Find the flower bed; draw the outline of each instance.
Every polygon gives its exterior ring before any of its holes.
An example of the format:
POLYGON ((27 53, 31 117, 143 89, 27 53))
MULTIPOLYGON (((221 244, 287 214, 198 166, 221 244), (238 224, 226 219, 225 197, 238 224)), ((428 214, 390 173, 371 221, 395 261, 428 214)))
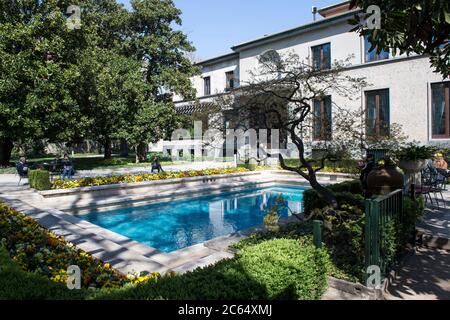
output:
POLYGON ((159 276, 158 274, 142 275, 131 275, 125 276, 112 269, 110 265, 94 258, 85 252, 77 249, 71 244, 41 226, 36 222, 22 213, 10 208, 4 204, 0 203, 0 247, 4 247, 13 261, 17 263, 23 270, 41 275, 49 279, 54 282, 60 282, 65 283, 67 279, 67 268, 72 265, 78 265, 82 272, 82 287, 85 288, 93 287, 98 288, 116 288, 128 283, 138 283, 148 281, 159 276))
POLYGON ((73 180, 56 180, 52 182, 51 189, 69 189, 73 188, 97 186, 140 182, 173 179, 177 179, 193 177, 217 175, 222 174, 228 174, 248 172, 250 170, 243 168, 232 168, 228 169, 212 169, 177 172, 166 172, 155 174, 123 175, 111 176, 103 177, 85 178, 73 180))

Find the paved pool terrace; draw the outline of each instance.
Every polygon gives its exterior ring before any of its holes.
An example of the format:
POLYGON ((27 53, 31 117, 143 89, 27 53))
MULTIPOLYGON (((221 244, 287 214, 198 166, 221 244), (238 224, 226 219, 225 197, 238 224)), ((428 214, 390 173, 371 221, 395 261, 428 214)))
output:
MULTIPOLYGON (((215 263, 223 259, 230 258, 234 255, 229 246, 247 236, 262 226, 216 238, 199 244, 168 253, 163 252, 81 219, 78 214, 95 211, 105 211, 126 206, 139 206, 192 197, 212 195, 258 187, 266 187, 281 184, 285 185, 308 186, 307 182, 296 174, 279 170, 269 170, 234 174, 166 180, 126 184, 38 192, 33 190, 10 192, 0 195, 0 200, 31 217, 44 227, 63 237, 79 248, 106 262, 123 274, 146 271, 164 273, 169 271, 184 272, 215 263)), ((320 173, 318 178, 322 184, 330 184, 352 179, 352 175, 320 173)), ((296 217, 289 217, 283 224, 296 217)))

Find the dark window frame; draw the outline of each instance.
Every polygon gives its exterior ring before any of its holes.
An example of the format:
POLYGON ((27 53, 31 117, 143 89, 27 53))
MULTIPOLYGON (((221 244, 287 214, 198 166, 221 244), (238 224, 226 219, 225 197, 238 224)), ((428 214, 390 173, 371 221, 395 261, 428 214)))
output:
POLYGON ((365 132, 367 137, 377 139, 387 137, 390 135, 391 123, 391 117, 390 88, 382 89, 371 90, 365 91, 365 110, 366 128, 365 132), (377 93, 375 97, 376 118, 375 129, 375 134, 368 134, 368 94, 377 93), (381 92, 387 92, 387 96, 389 120, 387 124, 388 126, 387 130, 387 134, 382 133, 380 114, 380 100, 381 92))
POLYGON ((331 60, 332 62, 331 55, 331 42, 327 42, 319 45, 313 46, 311 47, 312 65, 314 69, 319 70, 326 70, 331 69, 331 60), (316 67, 315 62, 316 61, 314 53, 316 48, 320 48, 320 64, 318 68, 316 67), (329 54, 328 61, 325 62, 324 48, 325 46, 329 46, 329 54))
POLYGON ((208 96, 211 95, 211 77, 209 76, 203 78, 204 84, 203 82, 204 90, 204 96, 208 96))
POLYGON ((321 99, 313 99, 313 117, 314 115, 313 124, 313 141, 332 141, 332 122, 333 124, 332 117, 332 98, 330 94, 321 99), (316 119, 316 102, 320 102, 320 121, 321 125, 320 130, 320 134, 316 135, 316 124, 318 119, 316 119), (329 99, 330 107, 330 115, 326 111, 326 100, 329 99))
POLYGON ((370 51, 369 50, 372 46, 368 40, 366 40, 367 38, 367 36, 363 36, 364 46, 364 62, 367 63, 379 61, 382 61, 390 59, 390 52, 382 51, 383 52, 387 54, 387 56, 386 58, 382 58, 381 55, 381 53, 379 53, 375 50, 374 49, 375 54, 375 58, 371 60, 369 59, 368 58, 368 54, 373 51, 368 52, 370 51), (367 47, 367 44, 369 44, 369 47, 367 47))
POLYGON ((225 73, 226 81, 226 86, 225 90, 228 91, 229 91, 235 88, 235 84, 234 71, 229 71, 225 73), (231 78, 228 77, 231 75, 231 78))
POLYGON ((430 87, 431 89, 430 99, 431 103, 431 129, 432 139, 450 139, 450 81, 446 81, 444 82, 432 83, 430 87), (444 85, 445 117, 445 129, 446 133, 444 134, 434 134, 433 131, 434 116, 433 107, 433 85, 444 85))

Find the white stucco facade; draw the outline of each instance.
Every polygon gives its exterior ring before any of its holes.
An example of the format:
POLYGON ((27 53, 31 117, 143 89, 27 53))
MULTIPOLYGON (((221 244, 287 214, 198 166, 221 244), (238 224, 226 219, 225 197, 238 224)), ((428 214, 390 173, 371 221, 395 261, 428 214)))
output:
MULTIPOLYGON (((352 16, 353 12, 343 12, 303 26, 271 35, 232 47, 233 53, 198 63, 202 70, 202 74, 192 79, 199 101, 206 101, 218 94, 226 93, 226 72, 234 71, 235 87, 243 85, 250 80, 250 71, 257 69, 260 55, 269 50, 275 50, 281 55, 288 53, 295 53, 302 59, 311 61, 311 47, 319 45, 330 43, 331 61, 350 59, 351 66, 344 72, 353 77, 364 77, 369 85, 362 89, 359 96, 352 100, 331 94, 334 103, 343 107, 364 110, 365 106, 365 92, 370 90, 389 89, 390 123, 401 125, 405 134, 412 140, 428 143, 450 144, 450 138, 434 138, 431 130, 432 120, 431 84, 450 81, 450 79, 443 79, 441 75, 433 72, 428 56, 394 56, 390 54, 389 59, 369 62, 365 61, 366 48, 363 38, 355 32, 349 32, 352 28, 347 21, 352 16), (209 97, 205 97, 204 90, 204 77, 210 77, 211 89, 209 97)), ((191 102, 175 100, 177 108, 191 102)))

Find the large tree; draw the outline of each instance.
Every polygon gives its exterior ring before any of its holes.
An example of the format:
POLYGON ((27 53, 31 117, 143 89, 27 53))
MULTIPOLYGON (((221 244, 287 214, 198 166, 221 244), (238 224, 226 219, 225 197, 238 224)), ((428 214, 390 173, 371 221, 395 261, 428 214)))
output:
POLYGON ((130 126, 135 130, 128 134, 136 139, 142 138, 136 146, 137 160, 144 160, 147 142, 153 142, 161 137, 163 128, 165 133, 170 132, 177 121, 172 116, 176 114, 172 100, 172 95, 176 93, 186 98, 192 98, 196 95, 189 78, 198 72, 198 68, 188 59, 188 53, 193 52, 195 49, 182 31, 173 29, 175 25, 181 25, 181 12, 171 0, 131 0, 132 9, 130 20, 130 31, 125 52, 139 61, 143 61, 143 68, 144 78, 148 89, 146 93, 146 102, 136 114, 137 120, 130 126), (163 118, 167 120, 166 124, 160 123, 163 118), (157 121, 142 121, 145 119, 157 121))
MULTIPOLYGON (((80 39, 84 37, 80 31, 67 28, 65 11, 60 8, 67 8, 66 1, 0 0, 0 158, 0 165, 8 165, 10 160, 12 148, 15 143, 19 144, 29 140, 46 138, 52 141, 68 141, 81 131, 86 123, 86 118, 82 113, 73 94, 78 83, 79 75, 76 58, 76 52, 82 47, 80 39)), ((71 1, 74 5, 79 1, 71 1)))
POLYGON ((104 144, 105 158, 111 158, 111 139, 120 139, 131 144, 137 153, 136 161, 146 160, 146 147, 149 142, 155 142, 172 130, 177 122, 172 96, 175 92, 186 97, 194 97, 194 92, 189 78, 196 73, 197 69, 190 61, 185 54, 194 50, 184 33, 174 30, 174 25, 181 24, 180 10, 175 7, 172 1, 160 0, 136 0, 131 2, 132 10, 128 11, 112 0, 100 3, 87 13, 87 18, 95 29, 90 39, 92 48, 84 55, 83 90, 80 94, 87 113, 92 115, 93 123, 90 132, 92 137, 104 144))
POLYGON ((160 138, 163 130, 170 131, 176 122, 172 93, 177 93, 191 98, 194 94, 189 78, 197 71, 185 54, 195 50, 182 32, 174 29, 174 25, 181 24, 180 12, 170 0, 132 0, 132 10, 128 11, 115 0, 52 0, 46 1, 24 0, 0 0, 0 117, 0 165, 8 165, 13 145, 40 139, 56 142, 67 142, 89 138, 100 141, 104 146, 106 159, 111 156, 111 139, 130 139, 139 153, 138 160, 144 160, 146 144, 160 138), (69 28, 67 22, 72 13, 66 14, 70 5, 78 5, 81 9, 81 28, 69 28))
MULTIPOLYGON (((323 101, 329 95, 342 97, 351 100, 358 99, 361 88, 366 85, 365 79, 352 77, 345 73, 345 68, 349 63, 349 58, 345 61, 335 61, 329 69, 319 70, 293 53, 288 53, 283 55, 260 59, 259 67, 250 72, 250 80, 231 95, 218 98, 215 104, 228 112, 228 121, 232 128, 255 129, 279 129, 280 147, 286 148, 289 141, 294 145, 293 151, 297 153, 298 165, 288 165, 285 154, 275 151, 264 142, 258 141, 257 150, 258 156, 265 156, 278 157, 282 168, 296 173, 307 181, 330 206, 337 207, 338 204, 334 195, 330 190, 321 185, 316 174, 324 168, 327 160, 334 158, 342 145, 338 138, 343 136, 346 140, 350 135, 334 135, 335 124, 328 123, 324 114, 320 115, 316 114, 315 103, 323 101), (321 149, 325 151, 318 159, 312 159, 308 156, 310 147, 321 149), (324 129, 314 135, 314 127, 324 129)), ((338 105, 334 103, 332 107, 333 113, 338 113, 342 110, 351 109, 348 105, 338 105)))
POLYGON ((378 52, 385 51, 394 51, 399 50, 400 54, 404 53, 409 54, 413 53, 429 55, 433 67, 446 79, 450 74, 450 1, 436 0, 414 0, 410 1, 388 0, 352 0, 351 6, 361 8, 363 12, 350 22, 356 26, 354 30, 359 32, 361 35, 368 36, 374 50, 378 52), (379 23, 379 28, 372 28, 364 22, 368 20, 375 21, 372 16, 374 12, 368 9, 374 5, 379 7, 381 11, 379 23))

